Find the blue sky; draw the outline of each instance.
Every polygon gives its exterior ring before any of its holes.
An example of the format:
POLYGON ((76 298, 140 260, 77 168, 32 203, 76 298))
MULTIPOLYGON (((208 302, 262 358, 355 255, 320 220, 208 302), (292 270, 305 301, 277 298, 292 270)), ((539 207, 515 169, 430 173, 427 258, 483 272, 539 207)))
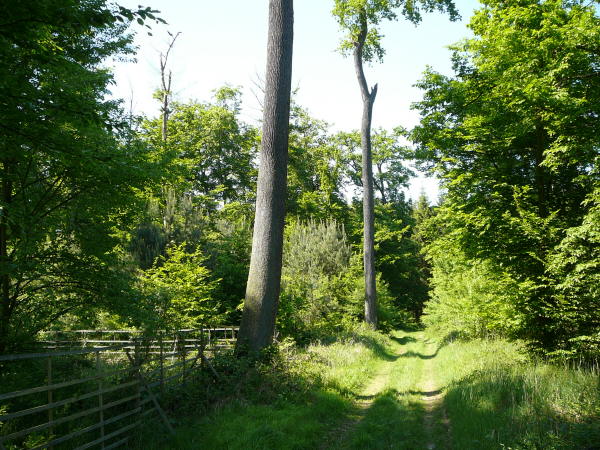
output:
MULTIPOLYGON (((114 66, 116 81, 113 94, 133 102, 135 111, 151 115, 158 115, 158 102, 152 98, 152 93, 159 85, 159 54, 166 49, 168 40, 167 30, 173 33, 181 32, 168 62, 173 72, 173 89, 177 100, 210 100, 213 90, 225 84, 242 87, 244 95, 243 120, 255 123, 260 117, 259 104, 254 94, 258 91, 254 84, 264 73, 266 52, 268 0, 151 0, 145 4, 159 10, 169 25, 154 26, 152 38, 140 31, 136 39, 139 49, 136 63, 119 63, 114 66)), ((386 55, 383 62, 365 68, 369 85, 378 83, 379 87, 374 109, 373 127, 391 128, 401 125, 409 129, 418 122, 418 114, 410 109, 411 103, 420 99, 421 92, 413 86, 428 65, 443 73, 450 73, 450 55, 447 46, 470 35, 466 25, 479 2, 473 0, 455 0, 463 20, 452 24, 446 16, 437 13, 425 15, 422 23, 416 26, 402 19, 384 24, 382 30, 386 55)), ((342 34, 330 13, 334 0, 295 0, 293 86, 299 88, 296 100, 316 117, 330 123, 334 130, 351 130, 359 127, 361 116, 361 99, 351 60, 335 52, 342 34)), ((436 181, 420 176, 412 182, 409 194, 414 199, 423 188, 432 200, 437 196, 436 181)), ((135 8, 141 1, 121 0, 119 4, 135 8)))

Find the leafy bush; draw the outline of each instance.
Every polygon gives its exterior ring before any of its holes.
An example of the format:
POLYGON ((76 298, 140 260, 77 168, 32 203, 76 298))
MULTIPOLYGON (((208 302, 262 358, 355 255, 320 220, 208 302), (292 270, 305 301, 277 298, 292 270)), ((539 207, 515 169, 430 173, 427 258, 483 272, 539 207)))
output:
POLYGON ((219 219, 214 225, 215 230, 207 233, 206 252, 208 256, 207 264, 211 271, 213 280, 221 280, 213 294, 213 298, 219 303, 220 310, 223 314, 225 323, 240 323, 240 308, 243 302, 248 275, 252 240, 252 221, 247 219, 248 215, 242 215, 236 211, 234 215, 229 207, 228 211, 228 219, 219 219))
POLYGON ((563 356, 600 361, 600 289, 600 189, 597 189, 587 202, 592 206, 580 225, 568 229, 563 240, 549 259, 549 273, 552 278, 556 297, 559 301, 551 305, 547 312, 556 323, 555 333, 559 338, 558 349, 553 352, 553 356, 563 356))
MULTIPOLYGON (((280 306, 278 314, 278 330, 285 336, 291 336, 300 341, 307 342, 317 339, 325 339, 329 336, 352 327, 364 317, 364 279, 362 267, 362 254, 352 254, 344 229, 334 221, 324 221, 320 222, 311 220, 305 223, 295 223, 288 227, 284 249, 284 260, 280 306)), ((386 331, 415 322, 411 314, 398 308, 388 286, 378 273, 377 286, 379 328, 386 331)))
MULTIPOLYGON (((396 299, 392 294, 389 286, 383 279, 383 275, 378 273, 376 282, 377 290, 377 299, 378 329, 384 332, 389 332, 395 329, 404 328, 411 328, 416 326, 415 318, 412 313, 407 310, 398 308, 396 304, 396 299)), ((356 255, 353 259, 353 263, 351 267, 356 268, 353 280, 353 289, 345 309, 350 317, 362 318, 364 314, 364 294, 365 290, 364 281, 364 277, 362 276, 361 255, 356 255)))
POLYGON ((431 284, 433 288, 430 301, 425 305, 423 323, 439 335, 459 334, 465 337, 508 336, 513 335, 520 324, 520 316, 515 307, 523 293, 524 288, 507 274, 488 261, 467 259, 458 249, 453 248, 453 243, 449 238, 435 243, 429 250, 433 265, 431 284))
POLYGON ((190 253, 186 252, 185 243, 168 248, 166 257, 159 257, 152 268, 144 272, 142 279, 142 291, 145 295, 158 320, 157 326, 169 329, 193 328, 218 321, 217 307, 213 300, 213 293, 218 283, 210 280, 210 271, 203 265, 206 260, 198 248, 190 253))

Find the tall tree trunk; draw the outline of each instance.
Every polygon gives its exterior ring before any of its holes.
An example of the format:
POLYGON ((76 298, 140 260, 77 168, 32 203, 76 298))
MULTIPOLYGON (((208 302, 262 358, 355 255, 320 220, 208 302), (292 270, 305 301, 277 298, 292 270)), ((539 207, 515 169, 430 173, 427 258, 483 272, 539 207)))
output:
POLYGON ((262 144, 257 188, 256 211, 251 258, 242 319, 238 341, 238 351, 257 351, 271 344, 273 339, 280 289, 287 175, 289 119, 292 65, 293 35, 293 0, 269 0, 269 29, 263 129, 262 144))
POLYGON ((363 49, 367 34, 367 21, 366 12, 363 12, 360 17, 361 25, 361 31, 355 44, 354 55, 354 63, 363 101, 363 109, 361 127, 362 167, 363 201, 363 211, 364 231, 363 242, 365 287, 365 321, 375 329, 377 326, 377 303, 375 269, 374 238, 374 201, 371 141, 371 133, 372 111, 377 92, 377 84, 369 91, 363 68, 363 49))

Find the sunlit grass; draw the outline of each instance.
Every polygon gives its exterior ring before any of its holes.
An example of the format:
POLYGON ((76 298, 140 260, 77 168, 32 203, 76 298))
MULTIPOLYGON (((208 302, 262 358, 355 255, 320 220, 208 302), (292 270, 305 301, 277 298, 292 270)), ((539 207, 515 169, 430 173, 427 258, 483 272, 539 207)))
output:
POLYGON ((144 441, 140 446, 149 449, 177 448, 182 449, 206 448, 249 449, 303 449, 318 448, 326 436, 356 411, 353 400, 385 362, 392 358, 393 341, 383 335, 361 327, 356 332, 341 336, 339 341, 329 344, 314 344, 302 349, 283 344, 278 355, 283 361, 279 369, 285 372, 285 376, 294 380, 301 388, 296 392, 282 392, 279 400, 262 404, 260 395, 253 398, 235 398, 228 404, 203 417, 185 418, 177 428, 175 439, 144 441))
POLYGON ((454 448, 468 449, 495 448, 546 449, 563 449, 596 448, 600 442, 600 401, 599 376, 597 372, 528 361, 519 345, 504 341, 454 342, 440 349, 436 361, 436 372, 446 392, 445 404, 452 426, 454 448))
POLYGON ((394 357, 394 342, 386 336, 369 330, 365 327, 350 335, 344 336, 342 340, 329 345, 317 344, 311 345, 298 356, 305 361, 300 364, 294 363, 290 366, 303 375, 319 379, 324 386, 336 392, 346 396, 356 395, 380 369, 384 363, 394 357))
POLYGON ((332 343, 317 343, 303 349, 284 344, 280 346, 277 362, 267 378, 261 379, 254 394, 230 395, 207 412, 179 417, 175 438, 159 439, 153 430, 147 431, 155 438, 143 441, 143 449, 222 449, 315 449, 320 448, 363 449, 422 449, 433 443, 437 449, 594 449, 600 441, 600 405, 598 372, 532 362, 519 344, 503 341, 452 342, 441 345, 421 333, 397 332, 388 337, 363 328, 332 343), (445 396, 428 404, 422 399, 431 394, 432 385, 445 396))
POLYGON ((419 396, 413 395, 404 396, 394 391, 390 390, 378 396, 367 412, 365 417, 343 443, 338 448, 357 449, 424 448, 423 444, 426 440, 425 431, 422 426, 423 406, 419 396))
POLYGON ((428 355, 426 347, 421 339, 416 339, 414 334, 395 332, 392 337, 395 342, 396 355, 392 364, 388 364, 383 373, 380 373, 381 380, 379 386, 375 389, 377 393, 363 418, 346 438, 341 441, 340 448, 358 449, 423 448, 423 444, 427 441, 426 431, 423 425, 424 412, 422 385, 424 375, 424 360, 428 355))

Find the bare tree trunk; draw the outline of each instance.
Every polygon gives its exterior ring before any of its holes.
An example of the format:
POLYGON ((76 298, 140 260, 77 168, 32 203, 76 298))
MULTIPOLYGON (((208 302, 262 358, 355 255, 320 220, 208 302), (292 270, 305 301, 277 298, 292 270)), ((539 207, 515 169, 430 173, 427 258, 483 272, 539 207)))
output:
POLYGON ((363 49, 367 34, 367 19, 365 11, 360 16, 361 30, 355 45, 354 56, 354 63, 363 101, 363 109, 361 127, 362 167, 363 201, 363 210, 364 232, 363 241, 365 288, 365 321, 375 329, 377 325, 377 305, 374 246, 374 201, 371 141, 371 133, 372 111, 377 92, 377 84, 369 91, 363 68, 363 49))
POLYGON ((169 70, 167 74, 167 65, 170 52, 174 45, 177 38, 181 33, 179 32, 174 36, 169 32, 172 39, 164 55, 161 52, 160 57, 161 89, 162 101, 161 109, 162 115, 162 126, 161 131, 163 143, 166 143, 168 134, 168 122, 171 110, 170 109, 171 88, 172 80, 172 72, 169 70))
POLYGON ((238 352, 259 350, 271 344, 273 339, 280 289, 287 174, 289 120, 292 64, 293 36, 293 0, 269 0, 269 30, 262 144, 257 189, 256 211, 250 267, 246 291, 243 315, 238 340, 238 352))

